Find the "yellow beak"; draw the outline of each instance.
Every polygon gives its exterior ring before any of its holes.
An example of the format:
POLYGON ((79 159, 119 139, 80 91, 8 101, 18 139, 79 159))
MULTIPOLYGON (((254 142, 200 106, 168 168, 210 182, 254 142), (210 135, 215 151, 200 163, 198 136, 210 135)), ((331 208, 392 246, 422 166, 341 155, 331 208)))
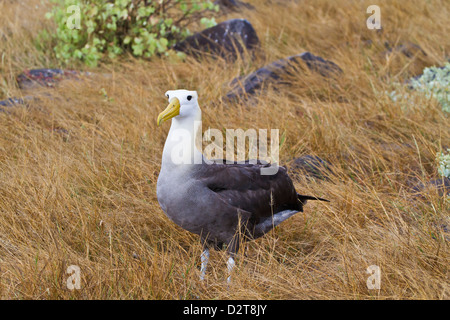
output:
POLYGON ((157 125, 160 126, 162 122, 166 121, 180 114, 180 102, 178 98, 175 97, 171 99, 169 104, 165 110, 160 113, 157 119, 157 125))

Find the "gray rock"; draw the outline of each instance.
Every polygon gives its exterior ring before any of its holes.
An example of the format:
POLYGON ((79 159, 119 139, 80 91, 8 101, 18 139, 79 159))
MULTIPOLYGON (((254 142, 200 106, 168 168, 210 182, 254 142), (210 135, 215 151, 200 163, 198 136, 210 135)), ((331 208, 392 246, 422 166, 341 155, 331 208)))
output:
POLYGON ((385 46, 387 49, 384 53, 385 55, 389 54, 393 52, 399 52, 406 56, 406 57, 411 58, 415 56, 415 55, 422 54, 423 56, 427 56, 427 55, 423 49, 418 45, 411 42, 407 42, 393 47, 388 43, 390 42, 385 42, 385 46))
POLYGON ((311 71, 316 72, 325 77, 329 77, 333 74, 337 74, 342 73, 342 69, 334 63, 330 61, 314 55, 309 52, 299 54, 283 59, 278 60, 257 70, 245 77, 234 78, 230 84, 232 88, 226 95, 225 100, 232 100, 238 97, 245 97, 245 95, 250 95, 254 93, 258 90, 265 84, 269 82, 282 82, 282 76, 288 74, 292 74, 292 70, 301 63, 304 62, 311 71))
POLYGON ((62 80, 67 79, 78 79, 79 76, 83 74, 89 75, 91 73, 84 73, 77 71, 72 70, 52 69, 42 68, 44 69, 38 69, 26 70, 17 77, 17 81, 19 88, 24 89, 28 89, 41 86, 52 87, 62 80))
POLYGON ((289 171, 294 175, 305 175, 308 177, 312 177, 318 179, 326 180, 330 174, 333 174, 333 171, 331 169, 331 165, 328 161, 324 160, 317 156, 305 155, 295 159, 289 166, 289 171))
POLYGON ((3 107, 12 107, 17 105, 21 105, 25 104, 25 101, 23 99, 19 98, 10 98, 0 101, 0 106, 3 107))
POLYGON ((450 179, 446 177, 442 177, 442 178, 431 180, 429 182, 425 183, 420 183, 413 187, 413 192, 414 192, 418 195, 432 191, 433 189, 437 190, 438 193, 441 197, 445 195, 450 197, 450 179))
POLYGON ((226 10, 237 11, 241 8, 248 9, 253 9, 255 8, 251 5, 247 3, 237 0, 218 0, 214 2, 219 6, 221 10, 226 10))
POLYGON ((222 57, 226 59, 234 60, 245 51, 253 51, 259 44, 259 39, 252 25, 246 19, 232 19, 221 23, 188 37, 184 40, 176 44, 173 48, 178 51, 181 51, 194 56, 199 57, 206 53, 216 56, 222 57))
POLYGON ((17 97, 10 98, 0 101, 0 112, 4 112, 8 113, 9 109, 12 107, 18 106, 21 105, 26 105, 35 98, 31 97, 32 96, 26 96, 23 98, 15 98, 17 97))

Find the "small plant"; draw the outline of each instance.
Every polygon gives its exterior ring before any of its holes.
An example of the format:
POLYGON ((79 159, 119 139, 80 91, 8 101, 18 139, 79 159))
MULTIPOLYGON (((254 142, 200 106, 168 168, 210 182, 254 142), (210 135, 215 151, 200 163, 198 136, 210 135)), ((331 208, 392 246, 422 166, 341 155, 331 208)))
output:
POLYGON ((440 153, 437 154, 437 159, 439 163, 439 166, 438 171, 440 175, 446 177, 450 179, 450 149, 447 149, 448 154, 440 153))
POLYGON ((420 92, 424 92, 427 98, 433 98, 437 100, 441 105, 444 112, 450 113, 450 63, 447 62, 442 68, 436 67, 425 68, 423 74, 419 78, 411 80, 411 85, 413 89, 420 92))
MULTIPOLYGON (((423 73, 421 76, 411 79, 409 84, 411 89, 415 91, 424 93, 427 98, 432 98, 437 100, 441 106, 444 112, 450 113, 450 63, 447 62, 443 67, 435 67, 425 68, 423 73)), ((403 95, 395 91, 388 93, 388 94, 393 101, 395 102, 401 99, 408 99, 408 95, 403 95)))
POLYGON ((190 33, 188 26, 196 20, 208 27, 215 24, 215 20, 211 15, 211 11, 218 11, 219 7, 210 0, 161 0, 155 1, 145 0, 52 0, 55 4, 52 11, 47 13, 46 17, 55 19, 57 27, 54 37, 56 41, 55 51, 57 58, 65 62, 75 59, 81 60, 90 66, 96 66, 99 60, 106 56, 113 58, 127 51, 138 57, 150 57, 156 54, 166 54, 169 47, 190 33), (79 11, 71 14, 79 14, 79 27, 72 27, 68 22, 71 17, 70 8, 75 7, 79 11))

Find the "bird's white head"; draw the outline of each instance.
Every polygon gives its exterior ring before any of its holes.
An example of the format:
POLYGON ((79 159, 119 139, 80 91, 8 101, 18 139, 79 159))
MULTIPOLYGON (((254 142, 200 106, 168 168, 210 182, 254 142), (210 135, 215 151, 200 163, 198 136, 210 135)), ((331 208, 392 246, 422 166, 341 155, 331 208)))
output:
POLYGON ((198 96, 196 91, 189 91, 184 89, 182 90, 170 90, 165 93, 166 97, 168 98, 169 104, 166 109, 159 114, 157 121, 158 126, 162 124, 163 122, 175 117, 178 119, 184 118, 197 117, 200 113, 200 109, 198 103, 198 96))

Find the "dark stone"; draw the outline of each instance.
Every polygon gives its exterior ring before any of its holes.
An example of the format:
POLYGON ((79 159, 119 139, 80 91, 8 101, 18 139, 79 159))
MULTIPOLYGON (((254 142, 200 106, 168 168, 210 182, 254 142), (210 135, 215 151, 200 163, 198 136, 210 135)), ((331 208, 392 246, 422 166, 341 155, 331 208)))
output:
POLYGON ((236 59, 238 56, 243 54, 245 50, 250 51, 254 50, 259 45, 259 40, 253 27, 246 19, 234 19, 226 21, 188 37, 174 46, 175 50, 184 52, 198 57, 205 53, 207 53, 220 56, 227 59, 236 59))
POLYGON ((8 99, 0 101, 0 106, 3 107, 12 107, 17 105, 21 105, 25 104, 25 101, 23 99, 19 98, 8 98, 8 99))
POLYGON ((427 55, 423 49, 418 45, 411 43, 406 43, 408 44, 403 44, 396 47, 396 50, 399 51, 406 56, 406 57, 411 58, 415 55, 419 53, 425 55, 423 56, 427 56, 427 55))
POLYGON ((295 159, 289 167, 290 172, 294 175, 302 174, 306 174, 306 176, 312 177, 318 179, 328 179, 328 176, 334 172, 331 169, 331 163, 317 156, 305 155, 295 159))
POLYGON ((240 9, 241 8, 250 9, 254 9, 254 7, 250 4, 237 0, 218 0, 214 2, 216 3, 214 4, 219 5, 219 6, 221 10, 227 10, 236 11, 240 9))
POLYGON ((4 112, 8 113, 10 108, 13 107, 21 105, 26 105, 35 98, 31 97, 32 96, 26 96, 22 99, 23 98, 10 98, 0 101, 0 112, 4 112))
POLYGON ((385 55, 394 52, 399 52, 406 56, 406 57, 411 58, 415 56, 416 55, 421 54, 424 56, 428 56, 425 52, 419 45, 409 42, 392 47, 389 43, 390 42, 385 42, 385 46, 387 50, 384 53, 385 55))
POLYGON ((16 78, 20 89, 27 89, 39 86, 53 87, 57 83, 65 79, 78 79, 78 77, 81 73, 78 71, 69 70, 53 69, 35 69, 31 70, 26 70, 16 78))
POLYGON ((420 194, 428 192, 432 190, 433 189, 437 190, 438 193, 441 197, 445 195, 450 196, 450 179, 446 177, 443 177, 439 179, 432 180, 424 184, 425 183, 420 183, 413 187, 413 191, 417 194, 421 195, 420 194))
POLYGON ((269 81, 274 82, 280 82, 283 75, 293 75, 292 70, 301 63, 305 63, 306 65, 311 71, 316 72, 325 77, 328 77, 332 74, 342 73, 342 69, 338 67, 335 63, 314 55, 309 52, 307 52, 279 60, 259 69, 245 77, 240 77, 233 79, 230 85, 232 88, 227 94, 225 100, 232 100, 240 96, 253 94, 269 81))

